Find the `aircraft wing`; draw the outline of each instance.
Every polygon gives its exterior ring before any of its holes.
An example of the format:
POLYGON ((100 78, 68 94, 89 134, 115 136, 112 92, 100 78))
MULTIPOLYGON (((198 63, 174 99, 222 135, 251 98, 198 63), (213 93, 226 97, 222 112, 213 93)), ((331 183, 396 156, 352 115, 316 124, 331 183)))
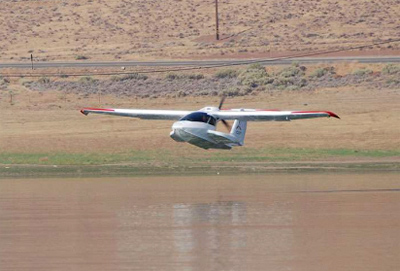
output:
POLYGON ((211 113, 214 117, 225 120, 234 120, 236 119, 246 121, 287 121, 299 119, 303 119, 325 117, 332 117, 340 119, 339 116, 332 112, 328 111, 288 111, 270 110, 248 109, 231 109, 227 110, 223 110, 211 113))
POLYGON ((143 119, 177 120, 191 113, 192 111, 165 110, 155 110, 133 109, 113 109, 91 108, 83 108, 80 112, 85 115, 87 115, 90 113, 103 114, 121 116, 131 117, 143 119))

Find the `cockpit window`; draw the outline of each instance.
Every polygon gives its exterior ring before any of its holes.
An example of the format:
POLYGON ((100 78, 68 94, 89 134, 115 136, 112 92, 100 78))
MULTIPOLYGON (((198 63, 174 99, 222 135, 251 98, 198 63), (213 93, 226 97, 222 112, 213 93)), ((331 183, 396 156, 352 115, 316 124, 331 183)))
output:
POLYGON ((180 119, 182 121, 184 120, 189 121, 202 122, 207 123, 211 125, 215 126, 217 121, 216 120, 214 117, 206 113, 202 112, 194 112, 180 119))

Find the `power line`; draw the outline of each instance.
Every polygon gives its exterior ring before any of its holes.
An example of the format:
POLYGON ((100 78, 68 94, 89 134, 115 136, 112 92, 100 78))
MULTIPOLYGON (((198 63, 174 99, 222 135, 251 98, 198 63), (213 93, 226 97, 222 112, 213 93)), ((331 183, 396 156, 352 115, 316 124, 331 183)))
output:
MULTIPOLYGON (((144 74, 174 72, 196 70, 208 69, 225 67, 236 66, 248 65, 258 63, 265 63, 283 60, 321 55, 362 49, 387 44, 393 43, 400 42, 400 39, 390 39, 384 41, 378 42, 357 46, 353 46, 345 48, 341 48, 333 50, 328 50, 315 52, 303 53, 292 55, 273 58, 269 58, 265 59, 261 58, 247 61, 241 61, 223 64, 212 64, 203 66, 199 66, 183 68, 178 68, 157 70, 139 71, 135 71, 135 73, 144 74)), ((103 76, 120 75, 131 74, 132 71, 128 72, 107 72, 79 73, 53 73, 31 74, 9 74, 3 76, 10 77, 36 77, 69 76, 74 77, 97 76, 103 76)))

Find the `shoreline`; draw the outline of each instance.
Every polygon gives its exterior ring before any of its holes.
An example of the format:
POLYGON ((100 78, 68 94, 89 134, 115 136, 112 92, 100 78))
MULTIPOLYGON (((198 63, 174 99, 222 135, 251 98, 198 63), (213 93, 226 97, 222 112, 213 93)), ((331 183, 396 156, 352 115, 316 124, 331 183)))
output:
POLYGON ((167 163, 155 165, 139 163, 117 164, 91 165, 16 165, 0 164, 0 179, 15 178, 63 177, 86 177, 90 176, 97 177, 120 177, 161 176, 204 175, 209 176, 218 175, 257 174, 280 173, 328 173, 332 172, 336 173, 363 172, 367 173, 380 172, 387 172, 400 173, 400 161, 396 159, 379 160, 359 161, 309 161, 287 162, 266 162, 244 163, 199 163, 169 164, 167 163))

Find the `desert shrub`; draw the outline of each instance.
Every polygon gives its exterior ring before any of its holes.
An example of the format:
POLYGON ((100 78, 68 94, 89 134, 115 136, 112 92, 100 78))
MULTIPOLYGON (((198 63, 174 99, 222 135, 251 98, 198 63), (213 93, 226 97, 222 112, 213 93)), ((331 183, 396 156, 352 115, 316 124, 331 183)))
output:
POLYGON ((386 83, 388 86, 395 87, 400 86, 400 78, 396 77, 390 77, 392 78, 388 78, 386 81, 386 83))
POLYGON ((296 86, 297 85, 302 88, 303 87, 307 86, 308 85, 308 81, 304 78, 302 78, 296 82, 296 86))
POLYGON ((265 70, 265 67, 259 63, 252 63, 254 64, 250 64, 247 68, 247 70, 265 70))
POLYGON ((89 58, 83 55, 78 55, 74 57, 76 58, 74 59, 79 60, 86 60, 89 58))
POLYGON ((324 68, 319 68, 313 71, 310 75, 311 78, 320 78, 326 75, 327 74, 335 74, 335 72, 334 67, 326 67, 324 68))
POLYGON ((383 66, 382 73, 384 74, 388 74, 392 75, 400 73, 400 65, 398 64, 387 64, 384 68, 383 66))
POLYGON ((181 78, 181 75, 180 75, 176 73, 170 72, 169 74, 168 72, 165 78, 166 79, 172 81, 172 80, 176 80, 181 78))
POLYGON ((209 95, 214 96, 218 96, 219 94, 217 90, 211 90, 209 94, 209 95))
POLYGON ((206 96, 210 95, 210 92, 207 90, 204 90, 196 92, 196 94, 194 95, 199 96, 206 96))
POLYGON ((222 91, 223 96, 228 96, 230 97, 239 96, 241 92, 240 88, 236 87, 232 87, 228 88, 222 91))
POLYGON ((243 96, 248 95, 253 92, 253 91, 258 92, 265 90, 265 87, 259 87, 255 89, 254 89, 250 87, 244 87, 246 88, 242 88, 239 92, 239 96, 243 96))
POLYGON ((183 77, 193 80, 198 80, 203 79, 205 78, 203 74, 188 74, 190 75, 186 75, 183 77))
POLYGON ((148 78, 148 76, 143 74, 135 73, 130 73, 132 74, 127 74, 120 77, 112 78, 113 81, 117 81, 134 80, 147 80, 148 78))
MULTIPOLYGON (((274 89, 272 88, 283 89, 299 89, 304 87, 308 85, 308 81, 304 78, 306 67, 298 65, 298 63, 294 63, 290 66, 282 69, 272 76, 274 77, 268 81, 267 80, 268 89, 274 89)), ((325 74, 325 70, 319 73, 325 74)))
POLYGON ((221 79, 224 78, 235 78, 239 75, 238 74, 237 70, 231 69, 223 69, 225 70, 220 70, 215 73, 214 77, 221 79))
POLYGON ((10 82, 11 81, 7 78, 3 77, 0 75, 0 84, 9 84, 10 82))
POLYGON ((243 85, 248 86, 255 88, 259 86, 267 84, 270 80, 268 73, 262 65, 258 63, 256 63, 251 65, 245 70, 241 73, 239 74, 238 78, 243 85))
POLYGON ((363 69, 358 69, 353 72, 352 74, 358 76, 365 76, 369 75, 373 73, 373 71, 365 68, 361 68, 363 69))
POLYGON ((281 77, 276 77, 272 85, 279 88, 285 88, 290 85, 293 85, 294 81, 294 79, 293 78, 281 77))
POLYGON ((30 87, 33 83, 33 81, 23 81, 22 84, 24 87, 30 87))
POLYGON ((301 89, 300 88, 300 87, 296 85, 292 85, 285 87, 285 90, 292 91, 301 89))
POLYGON ((110 77, 110 79, 112 82, 116 82, 121 81, 119 76, 116 76, 114 75, 110 77))
POLYGON ((9 83, 9 80, 5 79, 7 78, 2 78, 0 75, 0 89, 5 89, 9 83))
POLYGON ((310 74, 310 77, 314 77, 319 78, 325 75, 327 72, 326 70, 322 68, 319 68, 315 70, 310 74))
POLYGON ((87 84, 91 84, 97 82, 98 80, 93 78, 89 76, 86 76, 81 78, 80 77, 79 82, 87 84))
POLYGON ((300 63, 297 61, 292 61, 291 65, 294 67, 300 67, 300 63))
POLYGON ((171 72, 167 74, 165 78, 166 79, 170 81, 182 79, 198 80, 203 79, 206 77, 202 74, 179 74, 171 72))
POLYGON ((179 90, 176 94, 177 97, 186 97, 187 95, 187 93, 185 91, 181 90, 179 90))
POLYGON ((42 78, 39 78, 37 82, 41 84, 47 84, 51 82, 49 78, 45 77, 40 77, 42 78))
POLYGON ((302 88, 306 86, 307 86, 308 82, 305 78, 297 77, 291 77, 277 76, 271 85, 279 89, 293 90, 302 88))
POLYGON ((287 78, 299 76, 303 76, 304 75, 305 67, 296 65, 291 65, 293 66, 287 67, 283 69, 279 72, 278 73, 279 76, 287 78))

